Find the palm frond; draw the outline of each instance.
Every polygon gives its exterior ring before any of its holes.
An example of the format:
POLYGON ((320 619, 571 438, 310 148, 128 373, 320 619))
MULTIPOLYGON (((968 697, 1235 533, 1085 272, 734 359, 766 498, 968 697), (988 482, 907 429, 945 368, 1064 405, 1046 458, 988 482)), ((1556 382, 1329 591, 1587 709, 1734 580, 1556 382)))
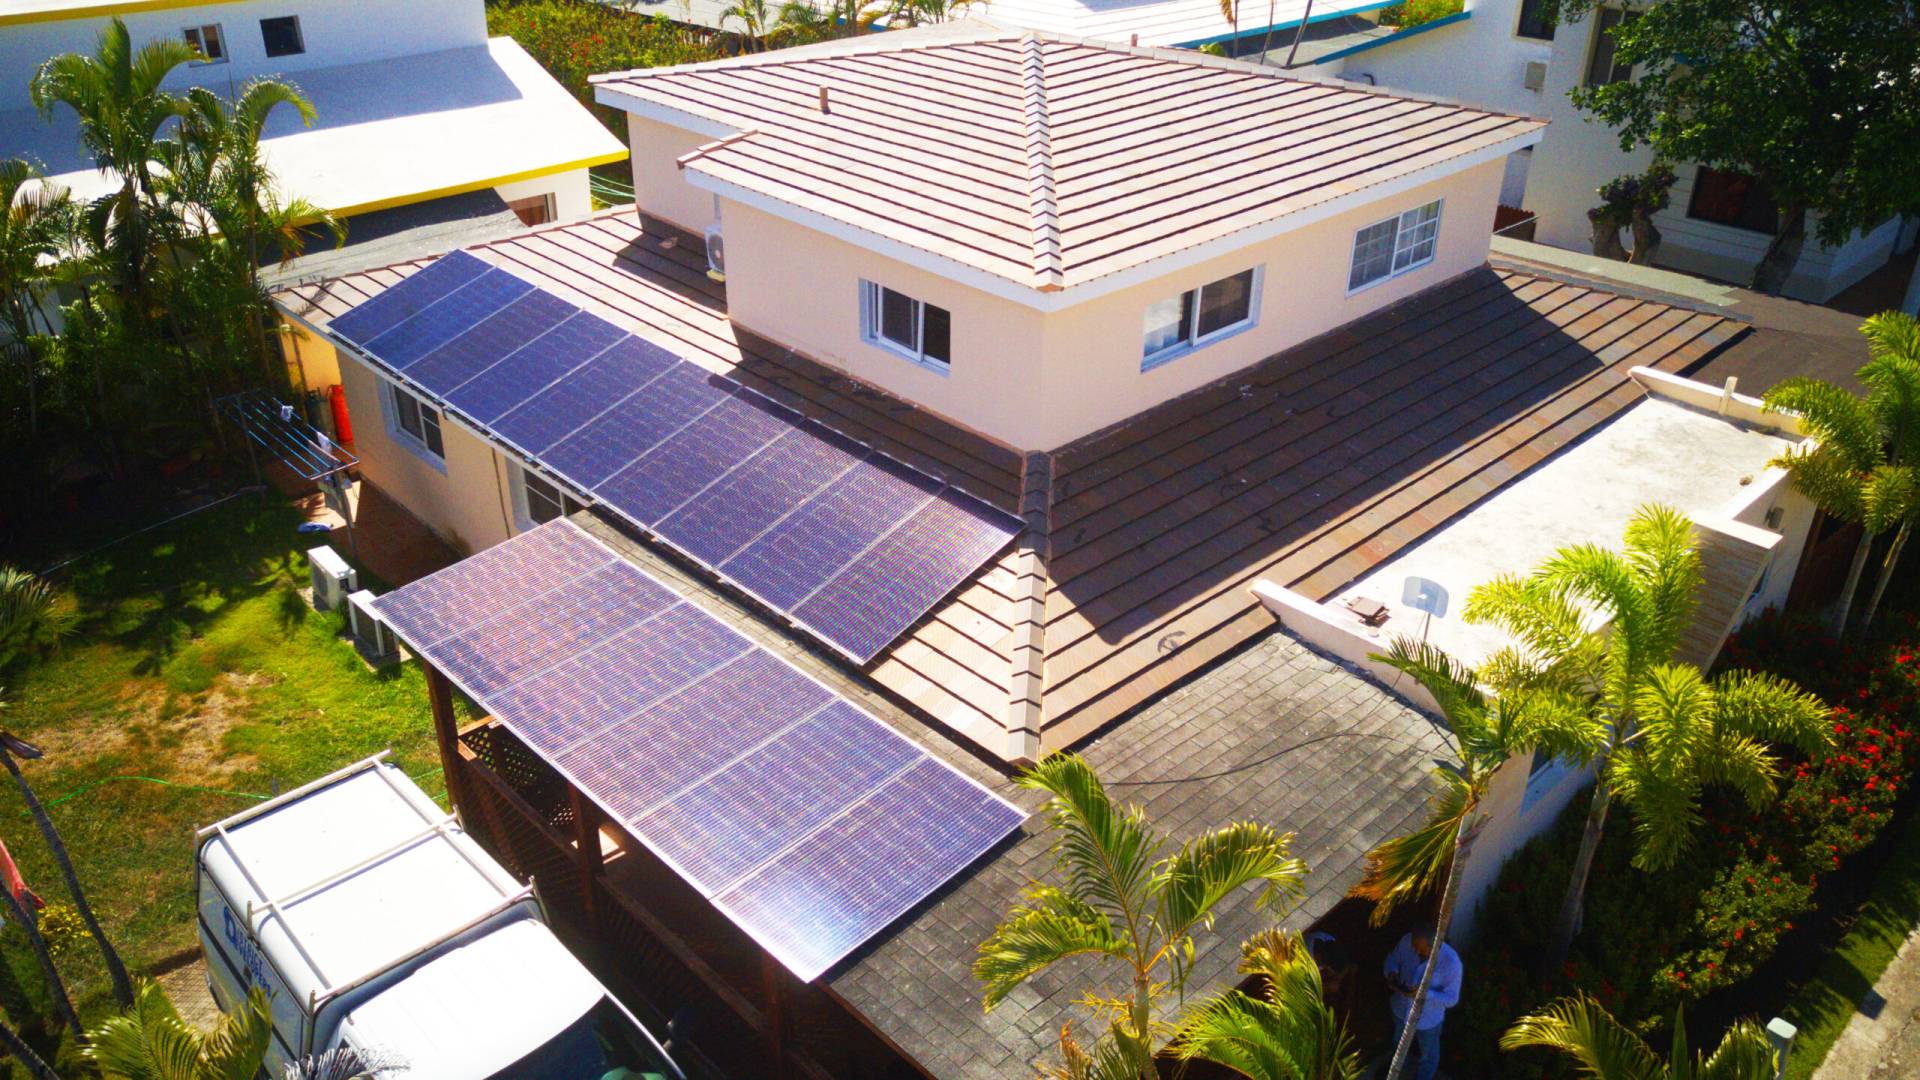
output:
POLYGON ((1474 672, 1435 644, 1400 636, 1392 640, 1388 652, 1371 654, 1369 659, 1392 667, 1408 675, 1432 695, 1455 735, 1463 741, 1476 737, 1485 729, 1487 721, 1487 698, 1476 683, 1474 672))
POLYGON ((1384 924, 1399 904, 1422 897, 1443 882, 1453 859, 1460 831, 1472 806, 1472 793, 1464 778, 1450 769, 1435 769, 1436 790, 1426 822, 1419 829, 1383 843, 1368 853, 1368 871, 1349 894, 1376 903, 1370 917, 1375 926, 1384 924))
POLYGON ((1763 738, 1770 742, 1790 745, 1809 755, 1832 745, 1832 730, 1827 721, 1829 708, 1816 696, 1787 679, 1765 672, 1733 671, 1722 675, 1714 681, 1715 721, 1720 728, 1763 738))
POLYGON ((1920 507, 1920 477, 1911 465, 1882 464, 1867 475, 1861 485, 1861 522, 1869 533, 1883 532, 1913 516, 1920 507))
POLYGON ((1160 925, 1170 942, 1185 938, 1196 926, 1210 925, 1213 910, 1222 899, 1246 885, 1260 884, 1256 904, 1268 909, 1283 901, 1293 902, 1303 896, 1307 865, 1291 854, 1292 833, 1283 834, 1264 824, 1241 822, 1210 830, 1182 847, 1158 866, 1151 887, 1159 902, 1160 925))
POLYGON ((203 1065, 194 1080, 252 1080, 259 1071, 271 1038, 271 1017, 268 999, 264 991, 257 987, 250 990, 243 1010, 224 1014, 215 1030, 205 1038, 201 1053, 203 1065))
POLYGON ((1764 1029, 1752 1019, 1740 1019, 1730 1027, 1712 1053, 1698 1062, 1691 1080, 1772 1080, 1777 1074, 1777 1051, 1764 1029))
POLYGON ((1622 1025, 1596 1001, 1583 995, 1556 1001, 1537 1012, 1521 1018, 1499 1040, 1503 1051, 1536 1046, 1557 1050, 1578 1061, 1582 1074, 1600 1080, 1663 1080, 1664 1067, 1652 1050, 1631 1030, 1622 1025))
POLYGON ((1684 854, 1701 819, 1698 807, 1699 778, 1687 775, 1669 776, 1650 768, 1644 755, 1624 752, 1611 758, 1607 779, 1615 798, 1632 810, 1636 843, 1632 864, 1640 869, 1655 870, 1670 868, 1684 854))
POLYGON ((1143 812, 1137 807, 1115 805, 1092 768, 1076 754, 1055 754, 1021 775, 1016 783, 1050 794, 1044 811, 1059 837, 1055 852, 1060 867, 1067 877, 1070 891, 1133 933, 1148 905, 1148 887, 1162 842, 1147 826, 1143 812))
POLYGON ((990 1011, 1030 977, 1054 963, 1071 956, 1095 954, 1106 956, 1123 956, 1129 943, 1104 915, 1081 900, 1053 886, 1037 885, 1028 888, 1024 903, 1015 907, 980 946, 971 972, 985 986, 984 1007, 990 1011))
POLYGON ((1793 377, 1776 384, 1763 396, 1763 407, 1771 411, 1797 413, 1801 432, 1832 448, 1855 471, 1868 471, 1883 459, 1883 439, 1877 420, 1862 399, 1839 385, 1812 377, 1793 377))

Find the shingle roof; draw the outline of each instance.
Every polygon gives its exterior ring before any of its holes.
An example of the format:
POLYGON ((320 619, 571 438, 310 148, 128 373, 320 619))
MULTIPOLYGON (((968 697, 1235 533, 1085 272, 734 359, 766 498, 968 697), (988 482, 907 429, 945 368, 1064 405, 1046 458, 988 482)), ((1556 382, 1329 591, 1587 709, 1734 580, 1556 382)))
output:
POLYGON ((981 28, 972 40, 894 31, 863 47, 803 53, 782 51, 702 64, 595 76, 600 100, 752 134, 698 150, 685 164, 689 172, 1039 290, 1067 288, 1298 214, 1370 187, 1526 146, 1545 125, 1540 121, 1351 85, 1287 77, 1270 68, 1188 53, 981 28))
MULTIPOLYGON (((1020 455, 734 326, 726 317, 724 289, 707 279, 697 241, 625 210, 484 245, 476 253, 711 369, 725 373, 1030 521, 1016 548, 941 604, 870 665, 871 679, 995 757, 1008 758, 1020 729, 1040 733, 1044 750, 1065 748, 1270 629, 1273 620, 1245 591, 1262 576, 1323 600, 1642 397, 1627 371, 1638 364, 1682 372, 1741 336, 1745 325, 1722 314, 1522 270, 1477 270, 1051 454, 1020 455)), ((415 262, 283 292, 281 302, 318 326, 412 271, 415 262)))

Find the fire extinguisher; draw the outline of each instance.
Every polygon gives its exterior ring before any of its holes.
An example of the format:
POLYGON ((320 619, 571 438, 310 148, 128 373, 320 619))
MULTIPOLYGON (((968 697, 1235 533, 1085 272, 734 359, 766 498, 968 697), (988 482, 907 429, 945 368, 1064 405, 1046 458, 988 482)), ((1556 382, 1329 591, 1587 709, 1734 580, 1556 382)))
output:
POLYGON ((342 385, 336 384, 329 389, 335 432, 336 441, 350 445, 354 442, 346 396, 342 385))

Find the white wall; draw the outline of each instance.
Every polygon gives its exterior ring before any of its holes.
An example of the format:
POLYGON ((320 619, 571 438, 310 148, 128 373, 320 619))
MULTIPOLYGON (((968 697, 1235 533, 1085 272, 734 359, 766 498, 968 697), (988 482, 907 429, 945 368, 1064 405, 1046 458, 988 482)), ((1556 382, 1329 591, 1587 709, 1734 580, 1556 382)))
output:
MULTIPOLYGON (((1623 152, 1616 132, 1575 107, 1568 95, 1584 78, 1594 36, 1594 22, 1590 17, 1561 23, 1553 47, 1542 104, 1552 122, 1536 149, 1527 184, 1525 207, 1539 214, 1535 241, 1578 251, 1591 251, 1591 228, 1585 213, 1598 202, 1597 188, 1616 177, 1645 170, 1652 160, 1651 150, 1642 146, 1623 152)), ((1657 265, 1744 284, 1772 238, 1764 234, 1692 219, 1686 216, 1698 168, 1692 163, 1674 166, 1677 177, 1669 208, 1653 218, 1663 238, 1657 265)), ((1784 291, 1790 296, 1822 303, 1886 261, 1897 235, 1897 222, 1890 221, 1835 248, 1825 247, 1812 237, 1816 222, 1808 220, 1808 241, 1784 291)))
POLYGON ((1490 110, 1523 115, 1540 115, 1543 110, 1543 93, 1524 88, 1525 66, 1530 61, 1548 61, 1553 51, 1551 44, 1516 34, 1520 9, 1519 0, 1467 0, 1469 18, 1337 60, 1339 76, 1364 82, 1369 78, 1380 87, 1441 97, 1490 110))
POLYGON ((586 216, 592 211, 588 169, 578 169, 543 177, 496 186, 495 191, 504 200, 509 202, 549 193, 554 196, 554 222, 574 221, 586 216))
MULTIPOLYGON (((180 69, 170 86, 206 85, 223 89, 256 76, 385 59, 486 43, 483 0, 240 0, 236 2, 164 7, 122 15, 137 45, 162 37, 180 39, 184 27, 218 23, 227 42, 229 62, 180 69), (259 26, 263 18, 298 16, 305 48, 303 55, 267 58, 259 26)), ((0 111, 29 107, 28 81, 44 60, 65 52, 92 52, 108 18, 92 17, 0 26, 0 111)))

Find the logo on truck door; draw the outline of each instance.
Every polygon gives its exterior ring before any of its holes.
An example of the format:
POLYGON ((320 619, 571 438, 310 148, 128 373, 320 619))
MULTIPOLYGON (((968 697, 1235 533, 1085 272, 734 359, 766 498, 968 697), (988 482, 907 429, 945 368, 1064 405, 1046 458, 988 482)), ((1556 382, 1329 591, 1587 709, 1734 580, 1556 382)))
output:
POLYGON ((245 972, 248 983, 271 994, 276 988, 269 976, 269 970, 266 960, 244 927, 237 922, 230 907, 222 903, 222 925, 223 936, 245 972))

